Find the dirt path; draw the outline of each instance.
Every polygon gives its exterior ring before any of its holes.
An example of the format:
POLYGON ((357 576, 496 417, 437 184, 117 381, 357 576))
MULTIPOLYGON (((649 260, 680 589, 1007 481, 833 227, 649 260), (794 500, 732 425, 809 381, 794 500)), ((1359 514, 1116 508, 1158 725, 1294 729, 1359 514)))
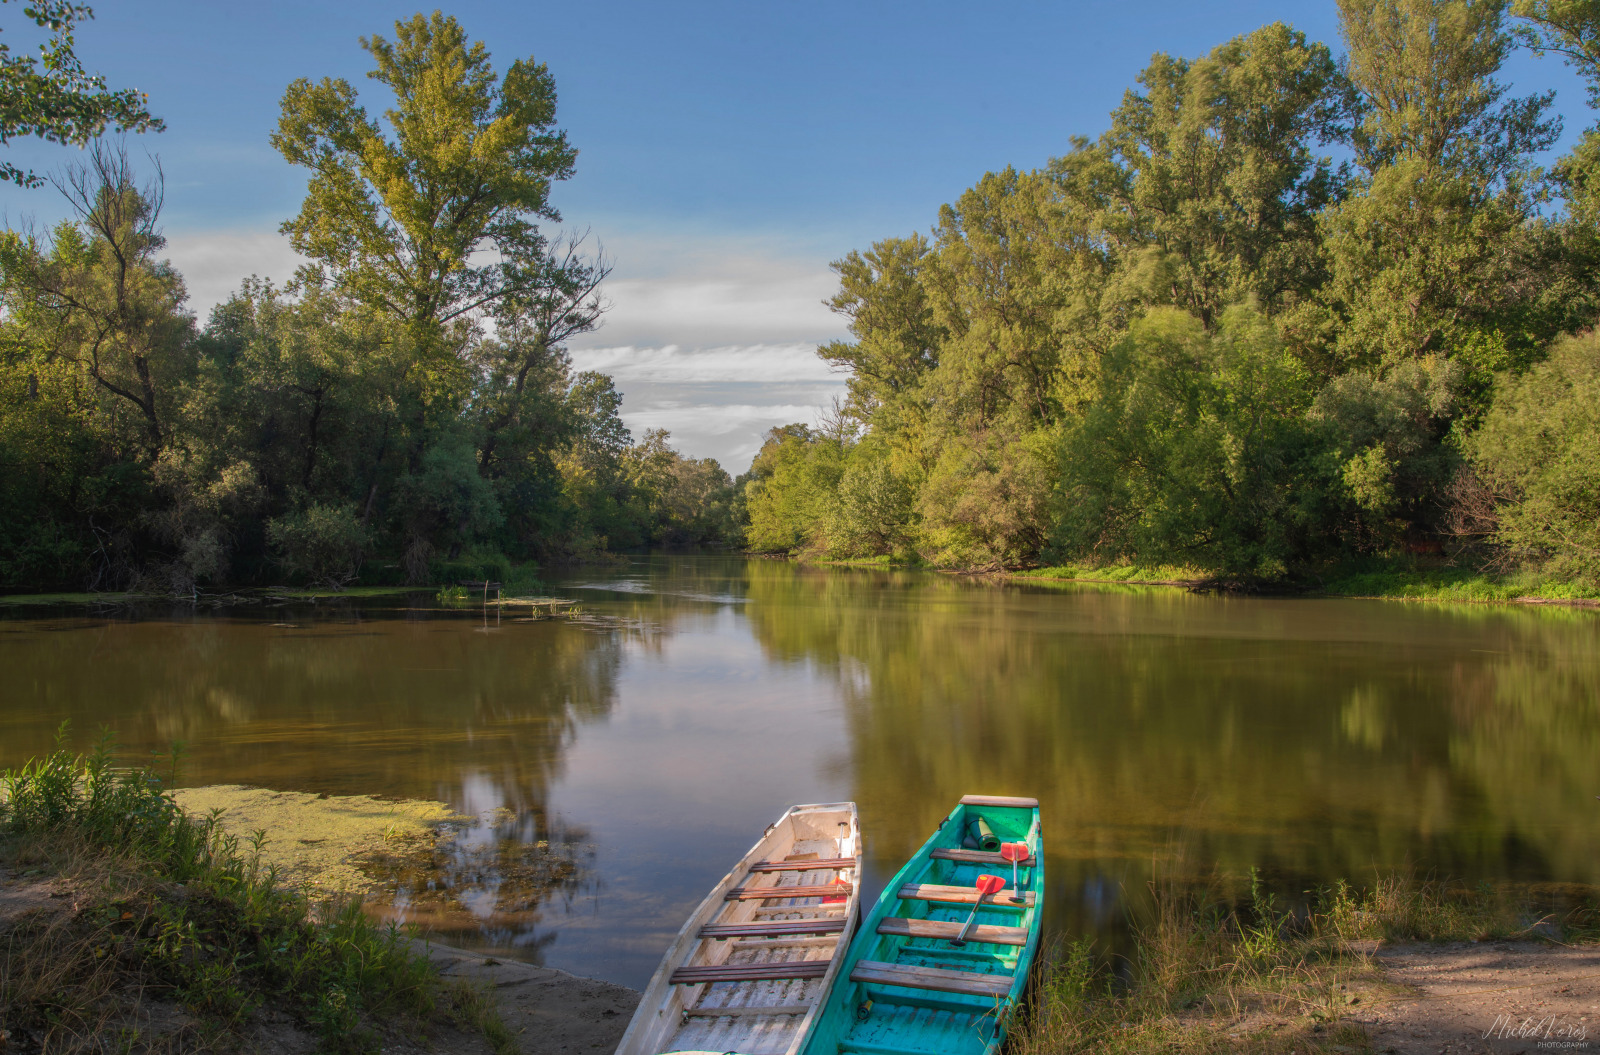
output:
POLYGON ((584 1055, 591 1052, 613 1052, 633 1013, 640 995, 636 991, 608 982, 574 976, 560 970, 486 956, 440 945, 420 942, 446 977, 466 979, 491 988, 499 1003, 501 1014, 524 1055, 584 1055))
POLYGON ((1376 955, 1391 982, 1411 991, 1346 1018, 1368 1030, 1374 1051, 1416 1055, 1479 1053, 1600 1052, 1600 947, 1568 947, 1539 943, 1484 942, 1441 945, 1398 945, 1381 948, 1376 955))

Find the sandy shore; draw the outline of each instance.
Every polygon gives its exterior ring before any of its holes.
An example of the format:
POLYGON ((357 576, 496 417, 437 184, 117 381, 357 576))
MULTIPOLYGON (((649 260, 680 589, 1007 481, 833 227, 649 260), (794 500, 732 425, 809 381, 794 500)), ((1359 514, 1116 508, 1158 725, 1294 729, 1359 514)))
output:
POLYGON ((424 948, 446 977, 463 979, 490 987, 500 1004, 501 1015, 525 1055, 555 1055, 614 1050, 635 1009, 640 994, 628 988, 600 980, 583 978, 552 968, 496 958, 419 940, 417 945, 424 948))

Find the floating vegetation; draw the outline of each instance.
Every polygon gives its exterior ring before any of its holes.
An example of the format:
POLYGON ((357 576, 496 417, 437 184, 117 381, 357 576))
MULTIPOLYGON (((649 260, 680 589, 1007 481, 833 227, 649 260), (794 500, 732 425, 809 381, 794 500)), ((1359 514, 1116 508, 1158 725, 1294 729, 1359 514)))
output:
POLYGON ((396 846, 367 855, 358 866, 370 882, 369 903, 380 917, 421 925, 432 931, 475 931, 509 937, 509 944, 529 945, 543 905, 556 897, 569 898, 588 886, 595 847, 576 831, 552 831, 542 811, 498 809, 469 826, 452 824, 429 846, 396 846))
POLYGON ((581 831, 554 828, 542 810, 496 808, 471 817, 457 813, 444 803, 420 800, 391 801, 365 796, 334 796, 227 785, 180 790, 173 795, 192 816, 214 816, 220 829, 259 851, 262 866, 275 870, 281 885, 302 889, 313 901, 358 893, 368 914, 384 920, 418 924, 431 931, 473 932, 499 936, 508 944, 539 944, 534 934, 541 906, 556 896, 570 897, 588 885, 594 849, 581 831))
POLYGON ((356 864, 370 854, 393 850, 397 844, 430 847, 450 820, 465 821, 444 803, 419 800, 389 801, 366 796, 335 796, 228 785, 175 790, 172 797, 190 816, 215 816, 223 831, 252 846, 259 843, 262 866, 275 869, 282 885, 304 888, 312 898, 328 897, 344 891, 364 892, 370 881, 356 864))

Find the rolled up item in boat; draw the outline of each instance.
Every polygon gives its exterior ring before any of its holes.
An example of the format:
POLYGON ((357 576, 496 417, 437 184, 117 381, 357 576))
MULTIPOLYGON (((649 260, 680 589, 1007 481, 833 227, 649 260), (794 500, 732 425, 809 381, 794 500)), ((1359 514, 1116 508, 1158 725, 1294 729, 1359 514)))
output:
POLYGON ((972 819, 968 825, 968 835, 979 848, 988 852, 998 852, 1002 841, 994 833, 984 818, 980 816, 972 819))

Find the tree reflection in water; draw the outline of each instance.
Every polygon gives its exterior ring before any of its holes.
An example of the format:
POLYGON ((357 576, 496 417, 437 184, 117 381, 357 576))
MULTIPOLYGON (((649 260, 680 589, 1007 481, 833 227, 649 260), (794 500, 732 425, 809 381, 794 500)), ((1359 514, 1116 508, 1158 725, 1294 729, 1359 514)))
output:
POLYGON ((867 837, 865 892, 871 895, 966 791, 1036 794, 1043 800, 1050 874, 1047 926, 1116 943, 1147 904, 1152 880, 1238 892, 1254 867, 1281 896, 1401 870, 1467 882, 1538 884, 1549 896, 1599 880, 1600 612, 1191 596, 1178 590, 1002 584, 934 574, 802 567, 773 561, 655 556, 612 568, 576 570, 564 585, 602 625, 512 622, 421 604, 365 603, 209 614, 144 612, 117 619, 0 618, 0 766, 44 752, 60 719, 71 718, 80 745, 103 722, 137 753, 188 742, 186 781, 442 800, 477 819, 419 861, 371 866, 395 892, 395 911, 464 941, 639 986, 688 911, 784 803, 856 798, 867 837), (550 952, 558 925, 572 938, 550 952))
POLYGON ((58 722, 69 719, 79 746, 100 726, 114 730, 129 757, 185 744, 181 786, 233 783, 287 790, 441 800, 472 820, 414 856, 379 858, 366 865, 379 887, 370 904, 473 944, 518 947, 533 959, 555 934, 541 928, 540 905, 594 889, 587 835, 553 820, 547 809, 549 789, 562 773, 564 753, 581 727, 610 714, 626 630, 587 633, 553 623, 509 624, 485 635, 479 612, 453 613, 391 599, 386 603, 343 603, 260 611, 133 613, 116 620, 0 621, 0 657, 15 689, 0 710, 0 765, 15 765, 48 749, 58 722))
POLYGON ((1253 867, 1291 899, 1332 882, 1406 871, 1473 884, 1517 882, 1538 898, 1600 880, 1600 821, 1593 764, 1600 746, 1600 614, 1587 611, 1195 596, 1168 589, 998 585, 907 573, 826 570, 767 564, 750 566, 748 614, 773 661, 805 661, 835 672, 850 726, 855 793, 880 871, 904 861, 960 795, 973 790, 1039 795, 1044 805, 1054 928, 1111 939, 1148 906, 1151 881, 1216 887, 1222 895, 1239 892, 1253 867))

